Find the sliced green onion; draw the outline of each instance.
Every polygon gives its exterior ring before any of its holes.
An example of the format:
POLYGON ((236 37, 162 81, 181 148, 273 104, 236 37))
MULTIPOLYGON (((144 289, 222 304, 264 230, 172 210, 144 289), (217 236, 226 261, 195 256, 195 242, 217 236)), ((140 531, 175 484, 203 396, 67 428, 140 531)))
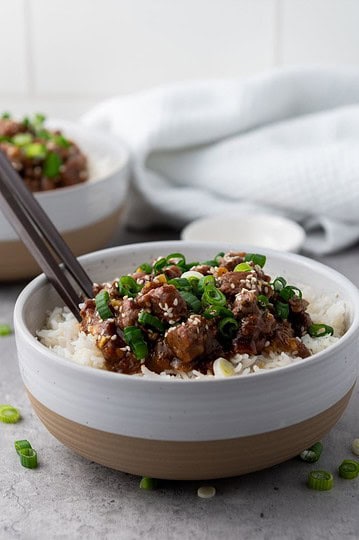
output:
POLYGON ((14 407, 10 405, 4 404, 5 405, 0 405, 0 421, 4 423, 16 423, 20 420, 21 416, 19 410, 14 407))
POLYGON ((45 129, 38 129, 40 130, 36 130, 36 134, 37 138, 40 138, 45 140, 48 141, 52 138, 51 134, 45 129))
POLYGON ((344 460, 338 468, 339 476, 345 479, 352 479, 356 478, 359 474, 359 462, 358 462, 354 460, 344 460))
POLYGON ((142 263, 139 267, 141 270, 147 274, 151 274, 152 270, 152 266, 150 264, 146 263, 142 263))
POLYGON ((248 253, 245 256, 244 261, 249 262, 247 261, 251 261, 256 265, 258 265, 262 267, 263 268, 266 262, 266 256, 260 254, 256 254, 248 253))
POLYGON ((224 257, 223 256, 226 254, 223 252, 219 252, 215 257, 214 259, 217 264, 218 265, 219 265, 220 259, 224 257))
POLYGON ((357 438, 353 440, 352 445, 352 451, 355 455, 359 456, 359 438, 357 438))
POLYGON ((201 310, 202 306, 201 302, 195 295, 188 291, 182 290, 178 291, 182 297, 185 301, 190 310, 194 312, 195 313, 199 313, 201 310))
POLYGON ((214 286, 216 285, 215 279, 213 275, 206 275, 199 279, 198 286, 198 291, 199 293, 203 293, 206 286, 210 284, 214 286))
POLYGON ((118 289, 121 296, 135 297, 137 294, 141 289, 141 287, 132 276, 122 276, 119 280, 118 285, 118 289))
POLYGON ((282 277, 277 277, 273 282, 272 284, 273 288, 276 292, 280 292, 286 285, 287 284, 286 280, 282 277))
POLYGON ((37 452, 32 448, 21 448, 19 452, 20 459, 21 465, 27 468, 33 469, 37 467, 38 463, 37 462, 37 452))
POLYGON ((239 325, 237 321, 232 317, 226 317, 220 320, 218 325, 219 331, 222 336, 227 339, 232 339, 236 333, 238 329, 239 325))
POLYGON ((224 307, 216 305, 212 305, 210 306, 209 306, 204 310, 203 315, 204 317, 209 319, 212 318, 219 316, 220 317, 229 317, 233 318, 233 314, 232 311, 224 307))
POLYGON ((321 442, 317 442, 309 448, 305 450, 300 454, 300 458, 304 461, 306 462, 313 463, 319 460, 320 457, 323 449, 323 446, 321 442))
POLYGON ((180 266, 185 266, 186 264, 185 256, 181 253, 170 253, 166 258, 167 265, 168 264, 174 264, 180 266))
POLYGON ((51 137, 55 143, 56 144, 60 147, 66 149, 70 147, 71 145, 70 141, 61 134, 55 134, 51 136, 51 137))
POLYGON ((193 267, 195 267, 199 265, 200 264, 197 260, 196 262, 191 262, 187 263, 184 265, 184 269, 185 271, 189 270, 193 267))
POLYGON ((334 331, 334 329, 330 326, 325 324, 319 323, 315 324, 311 324, 308 329, 308 332, 311 337, 321 337, 327 335, 333 335, 334 331))
POLYGON ((322 470, 316 470, 310 472, 308 476, 307 484, 309 488, 320 491, 326 491, 332 489, 333 485, 333 475, 329 472, 322 470))
POLYGON ((285 300, 287 301, 297 295, 301 300, 302 296, 302 293, 300 289, 296 287, 287 285, 279 291, 279 295, 285 300))
POLYGON ((212 305, 224 306, 227 302, 227 298, 226 297, 219 289, 212 285, 206 285, 201 300, 203 305, 205 306, 212 305))
POLYGON ((208 266, 213 267, 217 266, 217 261, 214 259, 210 260, 207 260, 200 263, 201 265, 205 265, 208 266))
POLYGON ((166 259, 162 257, 163 258, 158 259, 153 265, 152 269, 155 275, 156 275, 161 272, 161 271, 167 264, 167 263, 166 259))
POLYGON ((277 315, 282 319, 287 319, 289 315, 289 308, 288 304, 281 302, 279 302, 279 301, 275 303, 275 310, 277 315))
POLYGON ((43 159, 45 158, 47 154, 47 150, 45 146, 43 144, 39 143, 32 143, 25 145, 23 148, 24 153, 26 157, 31 158, 43 159))
POLYGON ((105 320, 113 317, 113 314, 108 304, 109 304, 110 297, 108 291, 104 289, 103 289, 96 295, 95 300, 96 308, 101 319, 105 320))
POLYGON ((238 264, 237 264, 234 269, 235 272, 248 272, 253 270, 253 267, 249 264, 247 262, 243 262, 238 264))
POLYGON ((260 305, 260 306, 264 308, 268 306, 269 302, 269 300, 267 296, 263 295, 258 295, 257 297, 257 301, 260 305))
POLYGON ((44 123, 46 119, 46 116, 42 113, 36 113, 34 117, 33 123, 39 125, 44 123))
POLYGON ((176 289, 186 291, 192 291, 192 287, 191 284, 188 279, 184 278, 174 278, 170 280, 169 279, 168 284, 172 285, 176 287, 176 289))
POLYGON ((26 440, 18 440, 14 442, 15 449, 18 454, 20 454, 20 451, 26 448, 32 448, 31 444, 26 440))
POLYGON ((6 324, 0 324, 0 336, 7 336, 11 334, 12 334, 12 329, 10 325, 6 324))
POLYGON ((143 335, 141 329, 135 326, 129 326, 124 328, 124 337, 126 342, 130 347, 135 356, 138 360, 142 360, 148 356, 148 347, 143 335))
POLYGON ((11 119, 11 114, 8 112, 4 112, 3 114, 2 112, 1 119, 11 119))
POLYGON ((141 311, 138 316, 138 322, 143 325, 148 326, 153 329, 160 332, 163 332, 165 328, 163 323, 162 322, 158 317, 154 316, 149 313, 145 311, 141 311))
POLYGON ((153 478, 149 477, 142 477, 141 481, 140 482, 140 489, 148 490, 152 490, 156 488, 157 486, 157 480, 153 478))
POLYGON ((43 167, 43 175, 49 178, 53 178, 59 175, 61 166, 62 164, 62 160, 60 156, 55 152, 48 152, 45 159, 43 167))
POLYGON ((16 146, 20 146, 20 147, 30 143, 33 141, 33 136, 29 133, 19 133, 15 135, 14 135, 11 140, 16 146))

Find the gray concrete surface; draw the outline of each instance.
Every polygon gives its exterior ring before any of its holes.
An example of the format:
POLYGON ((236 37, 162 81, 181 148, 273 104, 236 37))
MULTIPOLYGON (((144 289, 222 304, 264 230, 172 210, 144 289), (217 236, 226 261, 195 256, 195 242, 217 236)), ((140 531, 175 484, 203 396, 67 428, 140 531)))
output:
MULTIPOLYGON (((318 467, 334 472, 335 485, 331 492, 313 492, 306 487, 305 481, 309 470, 314 467, 295 459, 264 471, 236 478, 206 482, 216 487, 217 492, 214 498, 206 500, 197 497, 197 489, 203 482, 161 482, 156 491, 146 492, 139 489, 139 478, 111 470, 79 457, 63 446, 47 432, 32 411, 18 372, 14 336, 0 338, 0 403, 10 403, 22 410, 22 421, 14 425, 0 424, 0 539, 18 538, 27 540, 56 539, 179 539, 183 540, 212 539, 268 540, 359 539, 359 480, 342 480, 335 473, 337 466, 343 459, 352 457, 350 447, 353 438, 359 437, 359 391, 357 386, 349 406, 341 420, 324 440, 324 451, 318 467), (39 467, 35 471, 22 468, 12 444, 18 439, 28 439, 38 451, 39 467)), ((359 286, 358 264, 359 247, 322 260, 341 271, 359 286)), ((24 283, 0 286, 0 322, 11 321, 14 302, 24 283)), ((114 241, 126 243, 140 239, 138 234, 121 231, 114 241)), ((174 232, 156 233, 142 237, 147 240, 175 237, 174 232)))

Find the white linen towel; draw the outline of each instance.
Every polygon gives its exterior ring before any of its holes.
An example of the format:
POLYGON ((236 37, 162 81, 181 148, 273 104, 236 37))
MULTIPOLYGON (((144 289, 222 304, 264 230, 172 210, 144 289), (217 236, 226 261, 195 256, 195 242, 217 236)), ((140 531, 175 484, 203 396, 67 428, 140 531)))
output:
POLYGON ((212 214, 262 210, 286 215, 302 223, 307 230, 306 251, 318 254, 329 253, 346 247, 359 240, 359 69, 290 68, 271 72, 244 81, 230 80, 197 81, 156 88, 132 95, 113 98, 101 103, 83 117, 82 122, 118 136, 127 144, 132 154, 132 190, 127 218, 128 224, 137 228, 164 223, 180 227, 198 217, 212 214))

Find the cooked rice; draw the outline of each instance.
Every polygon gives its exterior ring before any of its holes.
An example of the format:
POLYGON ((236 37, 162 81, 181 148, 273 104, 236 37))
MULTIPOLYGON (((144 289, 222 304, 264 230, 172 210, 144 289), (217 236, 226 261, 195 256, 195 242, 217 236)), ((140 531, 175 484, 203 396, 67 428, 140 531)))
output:
MULTIPOLYGON (((101 352, 97 347, 94 337, 79 331, 79 323, 67 308, 56 307, 48 316, 44 328, 37 332, 38 337, 43 345, 49 348, 58 355, 76 363, 101 369, 105 369, 104 359, 101 352)), ((314 322, 324 323, 333 327, 335 335, 312 338, 307 334, 302 337, 302 341, 313 354, 325 349, 335 343, 346 331, 348 318, 345 304, 337 295, 314 297, 311 289, 305 286, 301 286, 303 297, 310 302, 307 310, 314 322)), ((303 360, 299 357, 291 356, 283 352, 279 354, 272 353, 268 356, 260 355, 236 354, 230 360, 234 368, 235 376, 257 373, 288 365, 303 360)), ((187 373, 183 372, 175 375, 164 372, 159 375, 149 370, 146 366, 141 365, 141 374, 130 376, 142 376, 148 378, 164 377, 169 378, 180 378, 185 380, 214 377, 212 373, 204 374, 196 370, 187 373)))

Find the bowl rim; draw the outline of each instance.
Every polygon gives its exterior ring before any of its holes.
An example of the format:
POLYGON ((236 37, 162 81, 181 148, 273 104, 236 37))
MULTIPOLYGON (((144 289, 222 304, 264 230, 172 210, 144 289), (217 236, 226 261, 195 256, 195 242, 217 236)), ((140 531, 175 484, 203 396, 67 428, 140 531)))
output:
MULTIPOLYGON (((353 307, 353 320, 347 332, 335 343, 323 350, 308 357, 288 365, 269 370, 238 376, 220 378, 212 377, 203 377, 196 379, 181 379, 174 377, 144 377, 112 372, 102 369, 78 364, 58 355, 40 342, 30 331, 26 325, 23 317, 24 307, 33 292, 49 283, 45 275, 41 274, 30 281, 20 293, 15 304, 13 317, 16 340, 21 336, 34 350, 43 355, 45 350, 50 360, 62 368, 81 373, 86 373, 87 376, 105 380, 118 380, 130 384, 141 385, 145 383, 153 385, 174 384, 185 385, 192 384, 232 384, 236 380, 238 385, 242 381, 259 377, 265 377, 270 378, 287 372, 292 373, 304 368, 307 364, 320 363, 329 351, 334 353, 357 338, 359 333, 359 289, 345 276, 336 270, 320 262, 296 253, 280 251, 268 248, 262 248, 266 255, 298 262, 307 267, 312 267, 338 280, 348 291, 353 307)), ((226 250, 237 250, 251 252, 258 247, 248 245, 242 244, 238 247, 232 243, 206 242, 199 241, 168 240, 160 241, 135 243, 107 248, 86 254, 79 257, 79 261, 83 263, 113 255, 123 251, 132 250, 151 249, 156 250, 184 246, 201 247, 218 249, 219 244, 226 250)))

